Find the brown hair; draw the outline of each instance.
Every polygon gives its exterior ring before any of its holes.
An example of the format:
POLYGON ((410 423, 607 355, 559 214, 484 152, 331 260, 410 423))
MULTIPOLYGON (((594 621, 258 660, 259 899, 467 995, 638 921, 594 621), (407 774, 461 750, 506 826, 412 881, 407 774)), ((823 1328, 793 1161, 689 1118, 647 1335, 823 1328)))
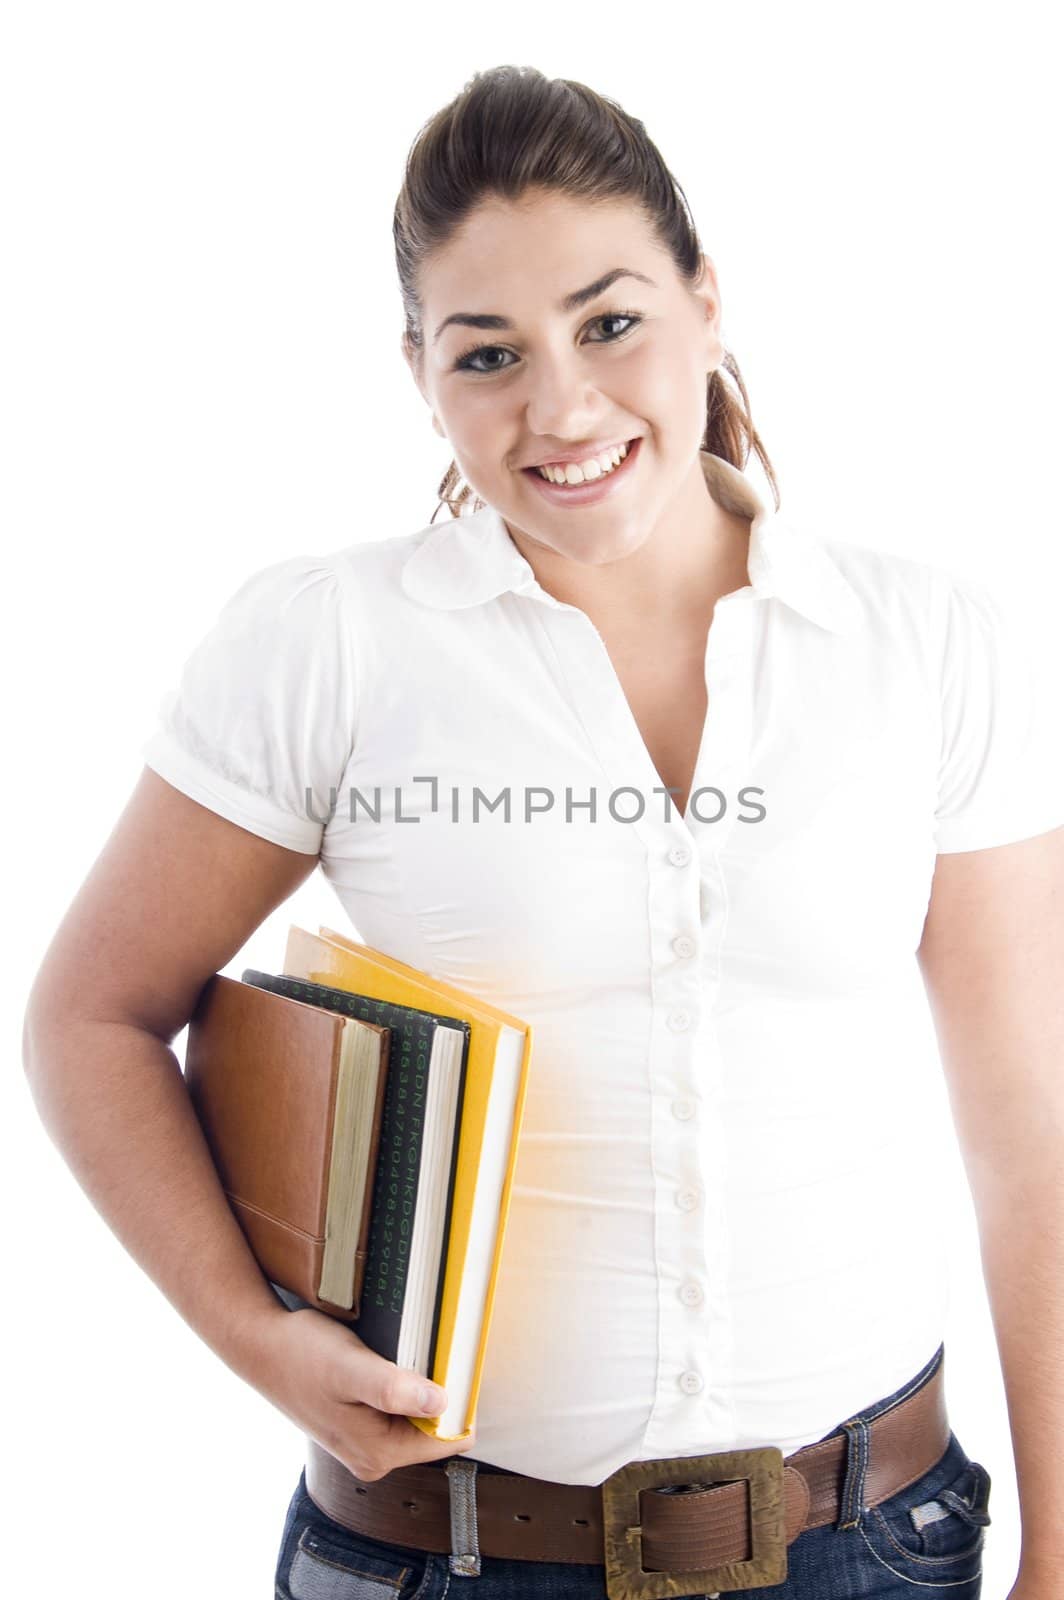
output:
MULTIPOLYGON (((405 318, 404 346, 413 359, 423 360, 423 326, 417 287, 419 269, 436 248, 442 247, 484 196, 491 194, 516 201, 528 187, 559 191, 586 201, 634 199, 685 281, 695 283, 701 271, 701 245, 683 192, 640 121, 624 112, 619 105, 575 80, 548 78, 537 69, 506 64, 475 74, 456 97, 424 124, 411 146, 393 220, 394 245, 405 318)), ((760 459, 779 509, 779 493, 773 469, 751 417, 747 393, 736 361, 726 350, 721 368, 709 374, 703 448, 743 470, 752 447, 760 459), (735 381, 741 404, 724 375, 735 381)), ((457 518, 473 492, 452 462, 438 490, 441 503, 457 518)), ((474 511, 483 504, 474 496, 474 511)))

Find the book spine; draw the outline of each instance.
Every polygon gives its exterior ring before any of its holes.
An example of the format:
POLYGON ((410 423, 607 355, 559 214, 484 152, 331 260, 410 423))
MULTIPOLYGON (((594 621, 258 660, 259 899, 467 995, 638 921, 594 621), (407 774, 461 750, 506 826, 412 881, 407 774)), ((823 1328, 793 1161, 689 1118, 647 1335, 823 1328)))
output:
POLYGON ((401 1318, 408 1276, 423 1143, 428 1069, 434 1026, 428 1018, 417 1018, 415 1027, 402 1030, 401 1046, 394 1090, 385 1104, 367 1271, 363 1287, 363 1301, 389 1320, 401 1318))

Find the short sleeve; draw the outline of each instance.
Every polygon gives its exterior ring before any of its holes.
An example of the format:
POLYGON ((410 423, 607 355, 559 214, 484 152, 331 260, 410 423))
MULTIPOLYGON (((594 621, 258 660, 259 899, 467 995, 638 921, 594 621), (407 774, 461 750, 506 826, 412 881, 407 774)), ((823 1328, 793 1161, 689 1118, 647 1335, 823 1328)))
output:
POLYGON ((254 572, 224 604, 215 621, 184 663, 178 684, 163 694, 154 731, 140 749, 145 763, 181 792, 245 829, 275 843, 306 854, 319 854, 325 826, 353 746, 355 722, 353 644, 340 577, 326 558, 297 555, 254 572))
POLYGON ((1064 688, 1061 671, 1046 667, 1049 652, 1034 653, 1014 608, 1006 608, 982 583, 942 572, 945 591, 941 596, 940 681, 942 738, 934 835, 938 853, 974 850, 1024 839, 1064 825, 1064 763, 1061 751, 1061 726, 1064 721, 1064 688))

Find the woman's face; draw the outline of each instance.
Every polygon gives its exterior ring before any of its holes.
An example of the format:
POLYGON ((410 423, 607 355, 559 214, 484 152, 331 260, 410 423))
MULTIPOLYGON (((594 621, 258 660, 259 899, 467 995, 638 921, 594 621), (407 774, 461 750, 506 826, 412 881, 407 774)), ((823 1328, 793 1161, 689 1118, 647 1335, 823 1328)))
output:
POLYGON ((424 319, 424 366, 413 374, 465 479, 478 495, 532 542, 576 561, 597 564, 631 553, 673 514, 708 498, 698 455, 705 427, 707 374, 723 359, 716 279, 709 257, 698 289, 687 287, 636 207, 628 202, 589 203, 538 190, 517 202, 486 198, 424 269, 420 285, 424 319), (528 467, 576 450, 579 458, 600 453, 600 447, 639 439, 614 484, 603 474, 598 497, 587 502, 542 490, 528 467), (627 273, 576 305, 563 302, 621 267, 627 273), (494 327, 470 326, 471 317, 497 319, 494 327))

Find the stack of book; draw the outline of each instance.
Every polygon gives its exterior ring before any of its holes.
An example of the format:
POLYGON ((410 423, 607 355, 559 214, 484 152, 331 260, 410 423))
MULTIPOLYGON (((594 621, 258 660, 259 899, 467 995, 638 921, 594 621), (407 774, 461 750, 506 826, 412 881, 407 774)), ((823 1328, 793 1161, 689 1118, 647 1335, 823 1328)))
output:
POLYGON ((247 969, 239 982, 217 973, 205 984, 189 1024, 184 1070, 186 1085, 228 1201, 267 1280, 288 1309, 312 1308, 344 1321, 377 1354, 429 1377, 448 1392, 448 1408, 439 1418, 410 1417, 422 1431, 441 1440, 463 1440, 473 1428, 502 1253, 531 1053, 532 1029, 517 1017, 327 927, 315 934, 291 927, 282 975, 247 969))

